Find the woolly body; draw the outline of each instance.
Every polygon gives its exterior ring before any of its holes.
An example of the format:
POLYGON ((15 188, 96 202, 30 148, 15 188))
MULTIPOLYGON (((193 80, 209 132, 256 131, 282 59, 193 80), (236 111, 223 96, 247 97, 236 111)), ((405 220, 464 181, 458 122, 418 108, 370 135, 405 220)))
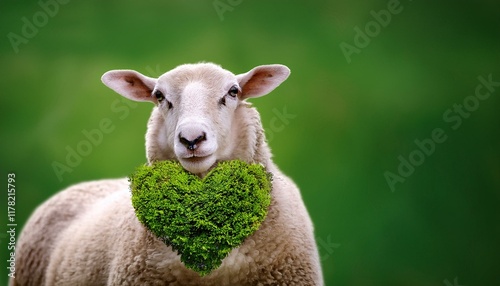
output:
POLYGON ((256 67, 247 73, 236 76, 214 64, 181 65, 156 80, 132 71, 113 71, 103 76, 104 83, 124 96, 139 101, 151 101, 156 104, 149 121, 146 137, 146 150, 148 162, 163 160, 179 160, 186 169, 203 177, 209 170, 203 166, 213 158, 217 161, 237 159, 250 163, 261 163, 272 176, 271 203, 266 217, 257 231, 246 239, 239 247, 232 250, 218 269, 203 277, 185 267, 175 251, 156 237, 139 222, 132 206, 128 179, 104 180, 81 183, 70 187, 56 195, 37 208, 25 226, 18 240, 16 255, 16 278, 10 280, 10 285, 233 285, 323 285, 323 279, 313 232, 313 226, 296 185, 278 169, 271 159, 271 152, 266 142, 258 112, 244 100, 250 97, 257 97, 268 93, 286 79, 289 72, 286 67, 275 65, 256 67), (169 94, 182 94, 183 99, 189 94, 220 94, 222 89, 227 89, 236 82, 241 90, 236 98, 224 96, 224 106, 208 106, 209 98, 200 98, 183 103, 167 95, 164 101, 150 96, 158 88, 170 87, 169 94), (211 125, 202 131, 207 133, 206 140, 193 150, 183 151, 177 139, 199 132, 198 127, 185 120, 187 114, 198 114, 200 118, 207 118, 203 126, 211 125), (220 120, 221 116, 229 117, 230 125, 220 120), (214 108, 220 108, 220 115, 214 116, 214 108), (193 157, 182 157, 189 151, 193 157), (168 112, 172 103, 174 112, 168 112))

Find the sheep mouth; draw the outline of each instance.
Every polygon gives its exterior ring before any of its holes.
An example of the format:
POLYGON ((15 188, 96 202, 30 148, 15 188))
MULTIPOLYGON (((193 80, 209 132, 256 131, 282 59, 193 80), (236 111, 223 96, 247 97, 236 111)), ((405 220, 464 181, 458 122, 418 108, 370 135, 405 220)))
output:
POLYGON ((191 163, 199 163, 207 159, 210 155, 206 156, 197 156, 193 155, 190 157, 183 158, 183 160, 185 160, 191 163))
POLYGON ((184 160, 196 162, 197 161, 201 161, 210 157, 214 154, 207 152, 189 151, 191 152, 186 152, 183 154, 179 154, 181 159, 184 160))
POLYGON ((205 161, 210 160, 214 158, 214 154, 198 154, 195 152, 188 154, 183 155, 185 156, 180 156, 180 161, 184 161, 185 162, 194 164, 198 163, 202 163, 205 161))
POLYGON ((180 162, 183 167, 188 171, 194 174, 202 174, 210 169, 215 162, 216 160, 215 156, 212 154, 204 156, 197 156, 193 154, 191 156, 187 156, 179 159, 180 162))

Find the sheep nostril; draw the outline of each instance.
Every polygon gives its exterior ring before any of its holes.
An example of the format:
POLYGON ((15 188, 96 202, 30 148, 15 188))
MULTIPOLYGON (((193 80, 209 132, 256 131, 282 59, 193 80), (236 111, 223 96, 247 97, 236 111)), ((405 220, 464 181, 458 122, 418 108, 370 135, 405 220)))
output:
POLYGON ((204 131, 202 134, 195 138, 191 140, 188 139, 182 136, 182 134, 179 134, 179 139, 182 144, 189 150, 193 151, 197 149, 199 145, 199 143, 205 140, 206 140, 206 134, 204 131))

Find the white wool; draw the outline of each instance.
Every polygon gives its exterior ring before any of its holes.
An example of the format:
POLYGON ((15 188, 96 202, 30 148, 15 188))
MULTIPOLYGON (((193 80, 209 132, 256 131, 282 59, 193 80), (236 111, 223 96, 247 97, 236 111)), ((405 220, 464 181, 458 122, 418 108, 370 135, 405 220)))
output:
POLYGON ((202 63, 179 66, 156 79, 129 70, 118 70, 107 72, 102 79, 106 85, 120 94, 132 100, 153 102, 155 106, 150 117, 146 138, 147 161, 177 160, 189 171, 203 177, 217 161, 239 159, 251 163, 262 163, 273 176, 271 202, 268 213, 260 228, 224 259, 220 267, 203 278, 180 263, 180 256, 145 228, 135 216, 126 179, 101 180, 77 184, 62 191, 37 208, 23 229, 17 244, 16 278, 10 280, 10 285, 274 285, 323 285, 322 273, 313 232, 313 226, 298 189, 291 179, 285 176, 272 161, 258 112, 245 99, 268 94, 288 77, 289 69, 281 65, 259 66, 244 74, 236 75, 214 64, 202 63), (240 90, 236 95, 234 87, 240 90))

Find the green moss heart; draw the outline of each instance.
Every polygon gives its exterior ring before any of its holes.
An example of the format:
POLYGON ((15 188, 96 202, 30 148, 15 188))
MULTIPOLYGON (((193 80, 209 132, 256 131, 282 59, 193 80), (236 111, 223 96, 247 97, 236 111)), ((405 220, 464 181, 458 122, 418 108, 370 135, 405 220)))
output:
POLYGON ((184 170, 180 163, 172 161, 160 161, 149 166, 145 165, 140 167, 129 177, 132 193, 132 203, 139 221, 159 238, 178 252, 184 265, 204 276, 220 266, 224 258, 247 237, 256 231, 265 217, 270 203, 271 179, 270 174, 266 172, 264 167, 258 164, 249 164, 238 160, 221 162, 202 179, 184 170))

